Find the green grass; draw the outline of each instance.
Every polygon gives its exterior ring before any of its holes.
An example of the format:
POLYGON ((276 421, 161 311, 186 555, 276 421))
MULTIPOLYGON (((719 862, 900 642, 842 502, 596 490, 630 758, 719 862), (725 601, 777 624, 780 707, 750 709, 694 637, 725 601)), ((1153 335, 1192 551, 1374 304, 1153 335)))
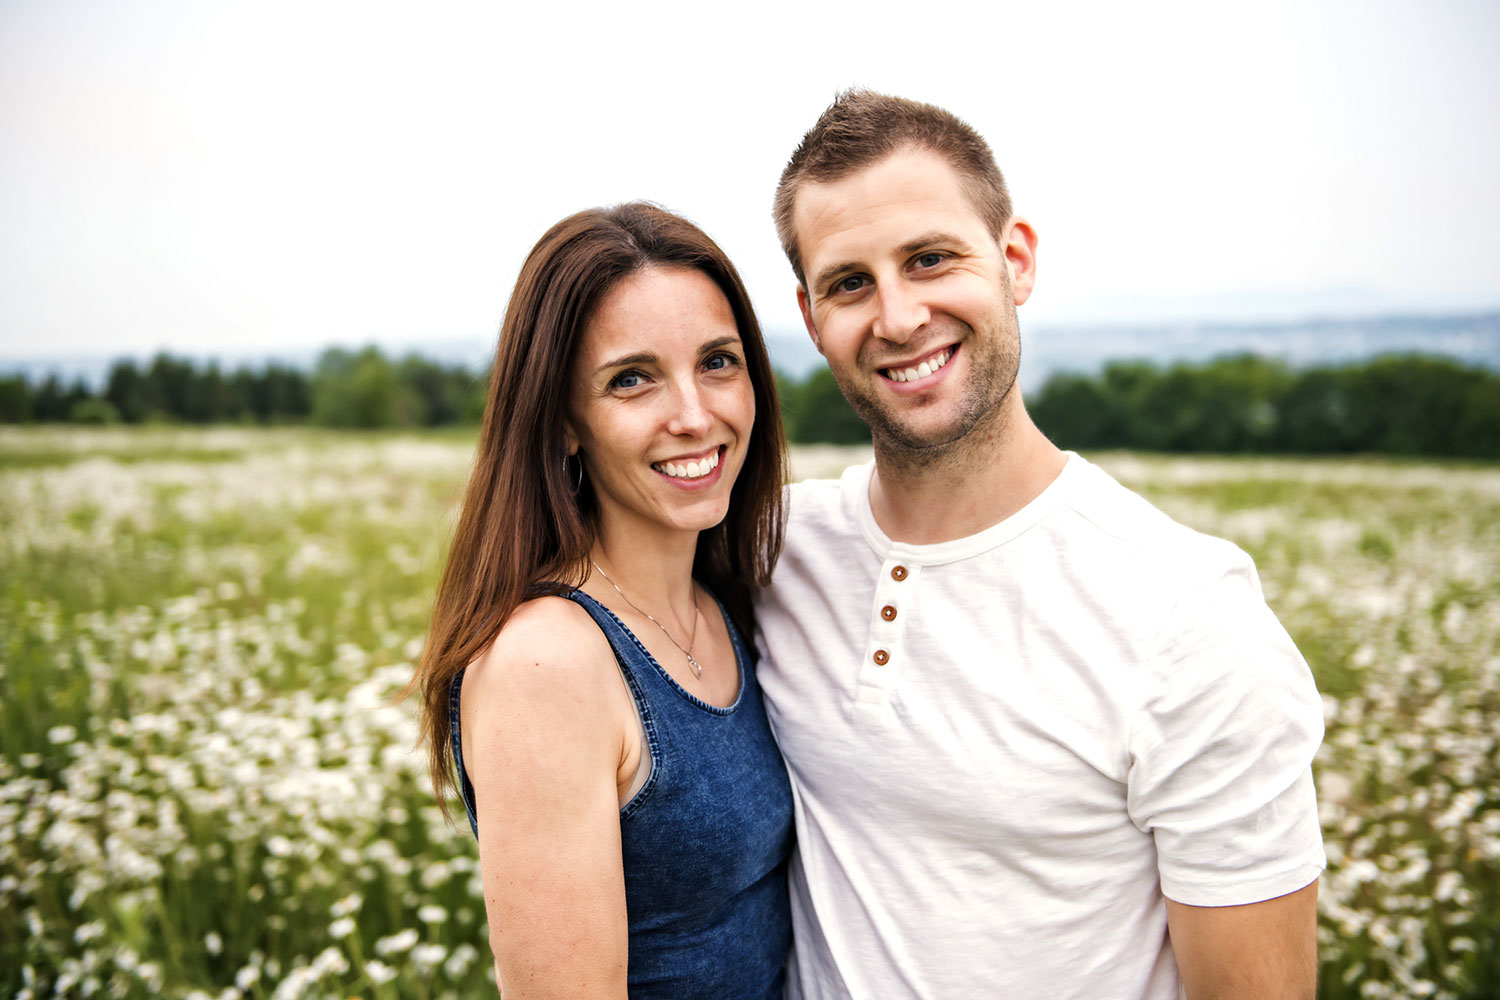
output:
MULTIPOLYGON (((216 997, 230 987, 247 996, 469 997, 493 992, 473 838, 444 826, 430 797, 410 705, 391 707, 417 654, 475 432, 348 434, 304 429, 0 429, 0 996, 216 997)), ((1316 766, 1331 866, 1322 886, 1320 928, 1324 998, 1500 995, 1500 875, 1500 469, 1467 462, 1178 458, 1112 454, 1098 460, 1125 482, 1189 525, 1236 540, 1256 558, 1269 599, 1311 663, 1328 706, 1328 736, 1316 766)), ((869 449, 806 449, 793 456, 799 474, 827 476, 869 449)))

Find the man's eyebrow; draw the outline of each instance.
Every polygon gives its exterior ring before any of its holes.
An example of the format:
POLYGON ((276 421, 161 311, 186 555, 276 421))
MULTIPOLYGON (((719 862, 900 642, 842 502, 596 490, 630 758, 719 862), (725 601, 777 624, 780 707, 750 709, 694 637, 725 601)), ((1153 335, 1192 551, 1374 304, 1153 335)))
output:
POLYGON ((814 289, 820 289, 826 287, 843 274, 857 270, 860 266, 859 262, 851 260, 832 264, 823 268, 815 275, 811 285, 814 289))
POLYGON ((940 245, 956 246, 967 249, 969 245, 968 241, 953 233, 942 231, 931 231, 901 245, 897 251, 903 255, 909 255, 925 249, 940 245))
POLYGON ((624 366, 640 364, 650 364, 658 361, 658 355, 648 352, 639 352, 608 360, 600 365, 593 371, 596 376, 608 369, 624 366))

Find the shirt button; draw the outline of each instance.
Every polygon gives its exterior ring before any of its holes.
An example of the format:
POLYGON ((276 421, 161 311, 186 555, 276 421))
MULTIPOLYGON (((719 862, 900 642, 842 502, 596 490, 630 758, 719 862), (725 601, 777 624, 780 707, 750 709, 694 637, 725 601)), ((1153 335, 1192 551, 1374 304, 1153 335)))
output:
POLYGON ((891 569, 890 576, 897 581, 902 581, 908 576, 908 571, 904 566, 898 565, 891 569))
POLYGON ((879 649, 873 655, 873 659, 876 664, 883 666, 889 661, 889 655, 887 651, 883 649, 879 649))
POLYGON ((882 618, 886 621, 892 621, 897 615, 897 610, 894 606, 888 605, 882 608, 881 613, 882 618))

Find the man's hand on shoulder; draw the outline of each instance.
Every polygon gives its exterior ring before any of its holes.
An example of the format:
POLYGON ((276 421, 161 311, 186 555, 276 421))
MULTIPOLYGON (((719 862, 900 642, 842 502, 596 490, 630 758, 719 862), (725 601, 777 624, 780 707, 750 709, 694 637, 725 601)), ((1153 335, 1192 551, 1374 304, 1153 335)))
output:
POLYGON ((1166 903, 1171 943, 1188 1000, 1260 1000, 1264 998, 1310 1000, 1315 996, 1317 965, 1316 926, 1317 882, 1281 897, 1246 905, 1215 907, 1190 906, 1168 899, 1166 903))

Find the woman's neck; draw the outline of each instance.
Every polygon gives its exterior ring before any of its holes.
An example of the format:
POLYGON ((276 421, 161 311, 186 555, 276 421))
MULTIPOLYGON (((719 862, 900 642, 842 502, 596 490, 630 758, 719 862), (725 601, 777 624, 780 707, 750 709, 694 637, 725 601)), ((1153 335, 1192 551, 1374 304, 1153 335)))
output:
POLYGON ((692 575, 698 536, 696 531, 653 530, 638 524, 612 524, 606 519, 599 524, 591 555, 594 565, 589 567, 593 578, 603 574, 599 589, 606 593, 614 593, 611 583, 632 602, 659 619, 664 613, 679 621, 691 622, 696 609, 695 590, 692 575))

